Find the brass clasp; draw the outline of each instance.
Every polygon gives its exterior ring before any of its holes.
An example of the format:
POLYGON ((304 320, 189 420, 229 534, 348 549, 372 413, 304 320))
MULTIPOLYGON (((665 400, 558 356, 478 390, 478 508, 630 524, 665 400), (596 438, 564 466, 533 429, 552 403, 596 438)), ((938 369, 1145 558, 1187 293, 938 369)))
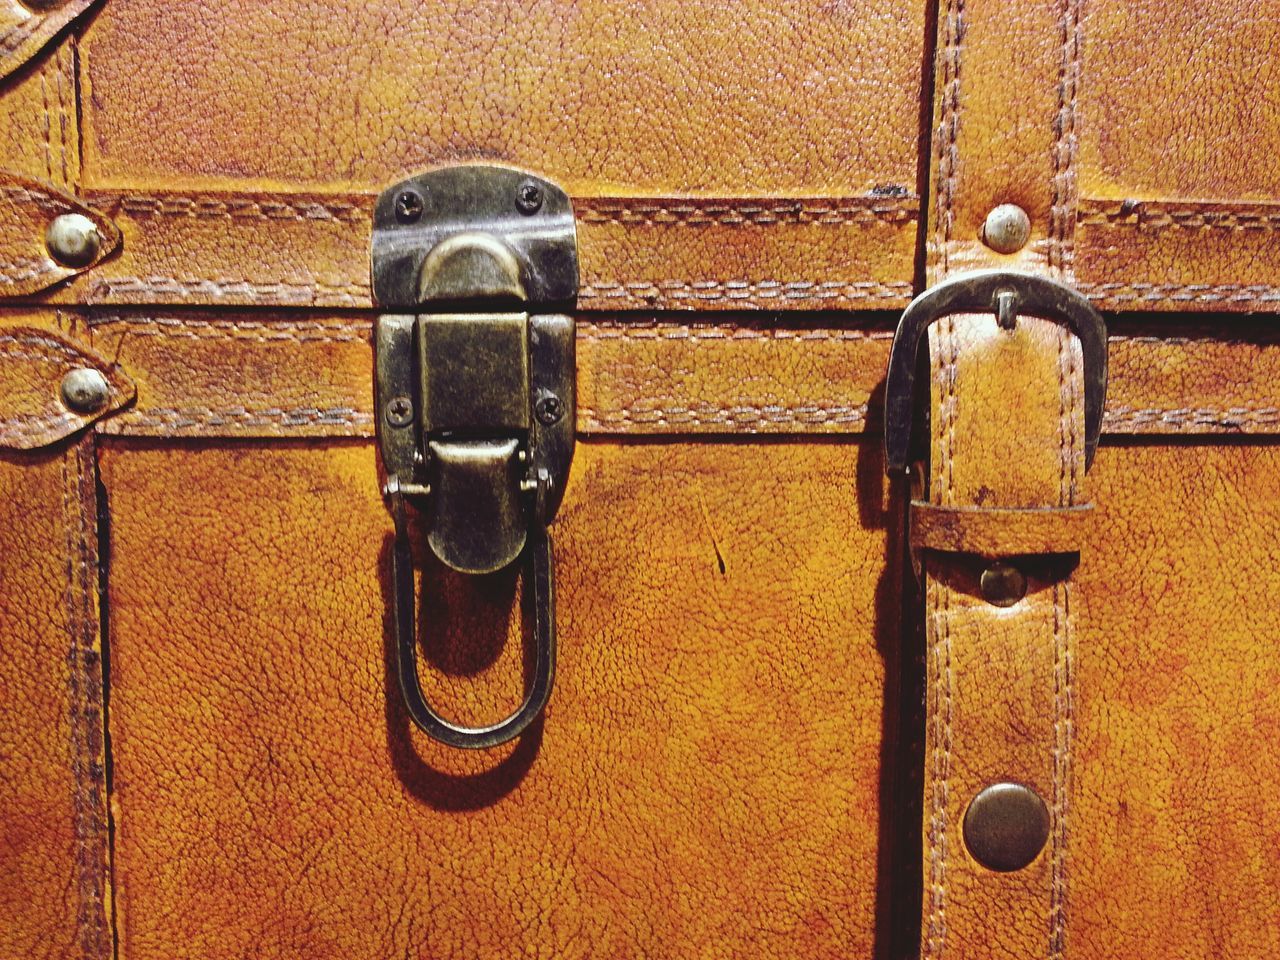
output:
POLYGON ((373 287, 378 303, 405 311, 378 317, 376 336, 379 436, 396 530, 395 597, 401 682, 413 721, 431 736, 458 747, 488 747, 513 739, 539 714, 548 697, 554 673, 555 647, 552 547, 546 528, 562 498, 574 447, 574 322, 566 313, 538 311, 570 307, 577 292, 576 228, 567 195, 549 182, 509 168, 472 165, 440 169, 408 180, 384 192, 374 211, 373 287), (458 727, 436 714, 423 696, 417 676, 413 585, 406 502, 421 513, 430 549, 444 564, 463 573, 478 574, 500 570, 527 553, 530 566, 529 588, 534 591, 536 659, 533 681, 521 708, 501 723, 481 728, 458 727))

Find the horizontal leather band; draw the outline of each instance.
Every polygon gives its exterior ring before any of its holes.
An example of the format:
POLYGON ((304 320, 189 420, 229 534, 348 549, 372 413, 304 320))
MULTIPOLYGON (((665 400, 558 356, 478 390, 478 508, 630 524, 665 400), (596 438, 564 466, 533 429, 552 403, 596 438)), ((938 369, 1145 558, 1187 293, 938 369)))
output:
MULTIPOLYGON (((692 323, 640 314, 578 319, 578 430, 585 435, 854 435, 879 428, 879 392, 893 335, 887 325, 873 323, 862 329, 799 323, 764 325, 749 317, 692 323)), ((101 354, 115 358, 138 384, 138 403, 101 424, 104 431, 149 436, 372 436, 374 431, 371 343, 373 316, 336 313, 260 314, 114 311, 90 314, 92 343, 101 354)), ((1280 413, 1271 398, 1271 384, 1280 379, 1280 332, 1259 328, 1257 340, 1225 342, 1200 326, 1167 329, 1165 336, 1136 332, 1111 338, 1111 383, 1103 432, 1113 435, 1268 435, 1280 433, 1280 413)))
MULTIPOLYGON (((800 199, 583 198, 574 200, 581 273, 578 306, 585 310, 881 309, 902 307, 910 300, 918 201, 913 196, 870 196, 800 199)), ((374 194, 163 192, 149 193, 90 191, 87 201, 113 218, 125 235, 124 250, 85 283, 72 285, 55 299, 62 303, 266 306, 373 307, 368 262, 374 194)))
POLYGON ((999 508, 972 506, 945 506, 917 500, 911 503, 910 535, 913 548, 978 554, 991 557, 1018 555, 1074 552, 1079 550, 1086 536, 1093 509, 1091 504, 1061 507, 999 508))

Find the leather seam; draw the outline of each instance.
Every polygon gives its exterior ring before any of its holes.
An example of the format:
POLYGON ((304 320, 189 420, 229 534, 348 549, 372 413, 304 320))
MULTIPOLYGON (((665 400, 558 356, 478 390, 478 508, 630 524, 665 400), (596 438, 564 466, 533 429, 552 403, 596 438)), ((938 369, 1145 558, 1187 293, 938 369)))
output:
POLYGON ((1107 282, 1103 283, 1076 283, 1077 289, 1091 299, 1102 300, 1191 303, 1200 302, 1268 302, 1280 300, 1280 286, 1261 284, 1202 284, 1123 282, 1107 282))
POLYGON ((665 299, 708 301, 728 301, 753 299, 812 300, 894 299, 909 296, 914 287, 908 282, 815 281, 806 280, 790 281, 770 279, 753 281, 734 279, 669 280, 628 282, 594 281, 583 286, 579 294, 580 299, 614 299, 633 298, 658 301, 665 299))
POLYGON ((325 409, 310 407, 288 408, 273 407, 259 408, 234 407, 223 409, 200 407, 185 408, 163 407, 125 414, 117 418, 118 426, 111 429, 134 427, 215 426, 224 425, 226 421, 264 421, 277 423, 282 426, 333 425, 359 426, 375 422, 375 414, 348 407, 325 409))
POLYGON ((0 272, 0 283, 16 283, 53 273, 60 272, 60 268, 48 260, 37 258, 23 258, 11 260, 0 260, 0 268, 6 271, 11 270, 17 270, 21 272, 0 272), (37 265, 29 268, 28 264, 37 265))
POLYGON ((21 44, 38 30, 49 17, 45 14, 33 12, 29 18, 10 27, 4 34, 0 34, 0 54, 12 54, 21 44))
POLYGON ((258 220, 273 222, 283 220, 303 221, 328 220, 341 223, 368 222, 372 220, 371 212, 353 204, 345 204, 314 200, 290 200, 282 199, 260 200, 228 200, 193 197, 173 197, 146 195, 129 195, 119 200, 120 211, 134 218, 153 216, 199 219, 258 220))
POLYGON ((768 202, 754 201, 736 203, 712 200, 703 205, 686 201, 670 204, 649 200, 634 205, 621 201, 594 202, 589 200, 579 201, 576 216, 579 223, 650 226, 712 226, 747 227, 808 224, 840 226, 862 223, 884 222, 897 225, 913 222, 919 218, 914 200, 898 204, 868 203, 863 205, 856 199, 845 201, 813 201, 797 200, 768 202))
POLYGON ((1079 81, 1081 19, 1078 0, 1061 0, 1060 34, 1061 61, 1059 75, 1058 108, 1054 124, 1054 141, 1051 154, 1051 197, 1049 267, 1064 276, 1069 276, 1074 255, 1073 240, 1075 213, 1075 163, 1077 148, 1075 122, 1079 81))
POLYGON ((960 94, 962 45, 964 39, 963 0, 948 0, 944 19, 944 41, 942 45, 943 89, 940 129, 938 133, 938 159, 941 176, 938 193, 939 221, 935 228, 935 242, 938 246, 942 261, 941 268, 944 275, 948 272, 954 197, 956 187, 958 160, 958 134, 962 103, 960 94))
POLYGON ((174 339, 259 342, 328 343, 372 343, 369 324, 346 323, 330 325, 318 323, 308 324, 293 323, 286 327, 262 321, 218 321, 186 320, 173 318, 127 319, 116 317, 95 318, 91 325, 94 329, 106 332, 123 328, 125 335, 174 339), (307 333, 307 326, 314 331, 307 333))
POLYGON ((1085 210, 1078 215, 1078 223, 1085 226, 1104 227, 1116 229, 1146 230, 1184 229, 1189 230, 1212 229, 1240 232, 1259 232, 1280 229, 1280 213, 1271 214, 1251 213, 1240 210, 1197 210, 1193 208, 1157 209, 1153 215, 1146 212, 1152 204, 1143 200, 1142 205, 1131 210, 1123 204, 1085 210))

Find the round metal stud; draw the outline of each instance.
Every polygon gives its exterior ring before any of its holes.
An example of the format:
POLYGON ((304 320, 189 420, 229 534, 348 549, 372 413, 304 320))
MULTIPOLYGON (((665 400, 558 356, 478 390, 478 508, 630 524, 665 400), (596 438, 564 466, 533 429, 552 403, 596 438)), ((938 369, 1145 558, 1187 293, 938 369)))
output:
POLYGON ((424 211, 425 205, 423 197, 417 192, 413 190, 404 190, 396 197, 395 206, 395 213, 397 221, 404 224, 416 223, 421 217, 424 211))
POLYGON ((980 587, 983 597, 990 603, 999 607, 1010 607, 1020 601, 1027 593, 1027 581, 1025 575, 1015 567, 1005 562, 995 562, 983 571, 980 578, 980 587))
POLYGON ((110 397, 109 384, 101 372, 93 368, 77 368, 68 372, 62 379, 60 391, 62 401, 66 407, 75 412, 83 414, 92 414, 105 407, 110 397))
POLYGON ((535 414, 540 423, 549 426, 553 425, 561 420, 565 413, 565 407, 563 401, 558 396, 550 395, 540 398, 535 405, 535 414))
POLYGON ((65 266, 73 268, 85 267, 94 261, 101 248, 101 238, 93 221, 77 212, 58 216, 51 223, 46 234, 46 246, 52 257, 65 266))
POLYGON ((971 801, 963 821, 964 840, 969 853, 983 866, 997 872, 1012 872, 1022 869, 1034 861, 1044 847, 1049 837, 1050 821, 1048 809, 1038 794, 1022 784, 1003 782, 986 787, 971 801))
POLYGON ((1014 204, 999 204, 988 213, 982 231, 982 239, 985 244, 997 253, 1012 254, 1023 248, 1029 240, 1031 227, 1029 216, 1022 208, 1014 204))
POLYGON ((523 214, 530 215, 536 212, 541 208, 543 201, 543 192, 541 187, 533 181, 526 181, 521 183, 517 189, 516 202, 517 209, 523 214))

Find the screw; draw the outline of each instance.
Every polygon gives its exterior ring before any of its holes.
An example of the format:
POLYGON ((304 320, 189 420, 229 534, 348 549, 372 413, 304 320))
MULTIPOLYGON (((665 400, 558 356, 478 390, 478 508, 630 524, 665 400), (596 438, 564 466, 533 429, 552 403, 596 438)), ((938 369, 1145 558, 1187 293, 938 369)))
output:
POLYGON ((413 407, 411 401, 406 396, 398 396, 391 399, 387 404, 385 410, 385 416, 388 423, 394 427, 407 427, 412 421, 413 415, 413 407))
POLYGON ((395 211, 398 222, 405 224, 410 224, 418 221, 422 216, 424 209, 424 201, 420 194, 412 190, 405 190, 398 195, 395 202, 395 211))
POLYGON ((109 385, 101 372, 93 368, 77 368, 68 372, 62 379, 60 391, 63 403, 72 411, 83 414, 91 414, 105 407, 110 397, 109 385))
POLYGON ((58 215, 51 223, 46 234, 46 245, 51 255, 60 263, 67 267, 78 268, 88 266, 97 256, 101 247, 101 238, 94 222, 80 213, 58 215))
POLYGON ((543 202, 543 192, 541 187, 533 181, 527 180, 518 185, 516 196, 516 205, 518 210, 525 215, 531 215, 539 210, 543 202))
POLYGON ((535 415, 539 422, 547 426, 551 426, 559 422, 565 416, 565 405, 559 397, 550 394, 538 400, 535 405, 535 415))

